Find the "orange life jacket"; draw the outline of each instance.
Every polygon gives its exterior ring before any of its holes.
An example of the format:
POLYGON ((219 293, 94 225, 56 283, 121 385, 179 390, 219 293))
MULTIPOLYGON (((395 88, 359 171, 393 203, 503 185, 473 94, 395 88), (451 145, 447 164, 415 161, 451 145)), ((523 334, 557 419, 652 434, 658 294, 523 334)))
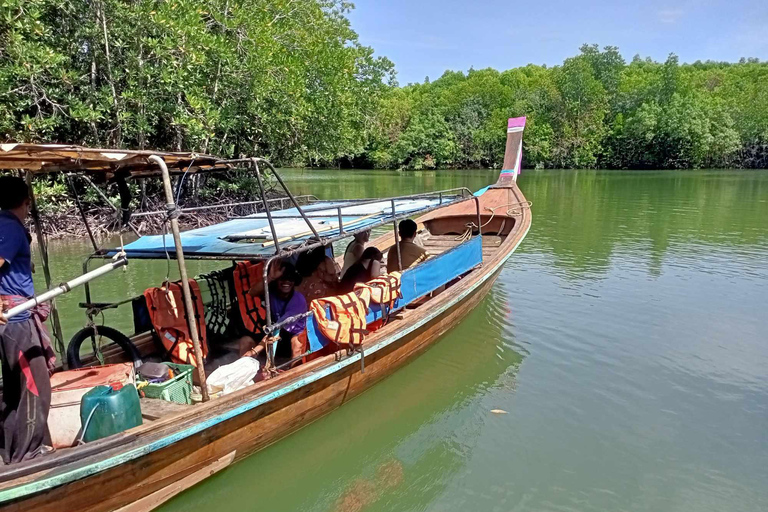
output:
POLYGON ((314 315, 315 319, 322 334, 337 345, 358 346, 362 343, 364 335, 367 334, 366 327, 366 316, 371 297, 370 289, 362 289, 362 290, 338 296, 328 297, 316 299, 311 302, 310 308, 314 315), (330 307, 331 313, 331 319, 326 314, 326 307, 330 307))
POLYGON ((357 283, 355 286, 355 291, 367 288, 371 290, 371 300, 375 303, 381 304, 383 308, 393 309, 396 299, 402 298, 401 287, 401 272, 392 272, 376 278, 364 283, 357 283))
MULTIPOLYGON (((148 288, 144 293, 148 308, 150 320, 162 343, 174 363, 187 364, 197 367, 198 362, 195 353, 184 304, 181 282, 175 282, 163 287, 148 288)), ((208 349, 206 339, 206 329, 204 317, 204 308, 198 284, 194 279, 188 279, 194 310, 194 320, 197 327, 203 358, 207 357, 208 349)))
POLYGON ((241 262, 236 264, 233 273, 233 278, 236 297, 241 318, 244 329, 255 338, 257 343, 264 334, 263 328, 266 324, 267 313, 260 297, 254 297, 247 292, 257 283, 263 281, 263 274, 264 264, 261 262, 256 264, 248 262, 241 262))

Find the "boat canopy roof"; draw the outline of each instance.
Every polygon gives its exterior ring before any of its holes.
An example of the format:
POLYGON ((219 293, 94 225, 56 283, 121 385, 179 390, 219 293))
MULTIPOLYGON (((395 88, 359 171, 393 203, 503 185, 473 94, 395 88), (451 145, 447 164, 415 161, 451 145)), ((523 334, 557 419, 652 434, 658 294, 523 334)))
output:
MULTIPOLYGON (((453 191, 392 199, 348 200, 317 202, 308 207, 302 207, 324 244, 352 233, 387 223, 472 197, 464 188, 453 191), (340 216, 343 231, 339 229, 340 216)), ((267 213, 262 212, 213 225, 181 232, 181 243, 186 258, 265 259, 275 255, 276 251, 267 213)), ((279 247, 283 249, 295 249, 318 241, 296 207, 271 212, 279 247)), ((169 236, 150 235, 141 237, 123 248, 128 258, 158 259, 176 255, 173 241, 169 236)), ((116 248, 105 251, 104 255, 112 256, 120 250, 116 248)))
POLYGON ((227 170, 232 167, 233 161, 227 161, 211 155, 183 152, 168 152, 149 150, 133 150, 89 148, 73 145, 47 144, 7 143, 0 145, 0 169, 21 169, 36 174, 43 174, 61 172, 76 172, 102 176, 107 179, 117 175, 128 177, 147 177, 160 175, 161 171, 158 165, 148 160, 150 156, 155 155, 163 159, 171 173, 213 171, 227 170))

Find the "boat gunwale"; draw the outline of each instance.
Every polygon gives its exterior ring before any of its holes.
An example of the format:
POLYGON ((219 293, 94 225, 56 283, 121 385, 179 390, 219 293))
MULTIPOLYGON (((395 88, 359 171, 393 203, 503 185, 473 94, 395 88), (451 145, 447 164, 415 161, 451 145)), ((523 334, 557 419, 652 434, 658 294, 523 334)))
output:
MULTIPOLYGON (((287 373, 280 377, 260 383, 218 400, 196 405, 194 409, 169 416, 151 424, 126 431, 126 442, 107 451, 117 452, 105 458, 103 453, 91 454, 58 468, 46 469, 0 483, 0 503, 17 500, 103 472, 159 450, 225 422, 338 372, 360 361, 361 355, 357 353, 338 361, 332 354, 302 366, 304 371, 295 374, 287 373), (192 418, 183 425, 176 423, 181 418, 192 418), (20 481, 25 483, 13 485, 20 481)), ((451 289, 456 293, 444 293, 437 296, 434 303, 408 325, 390 324, 378 331, 379 340, 373 339, 371 345, 365 347, 365 356, 376 353, 429 323, 465 299, 484 283, 495 275, 511 256, 526 236, 530 228, 531 214, 523 208, 519 215, 509 216, 519 220, 492 257, 483 263, 474 279, 464 280, 451 289)), ((515 184, 506 188, 519 199, 523 194, 515 184)), ((387 242, 394 235, 386 234, 373 241, 373 245, 387 242)))

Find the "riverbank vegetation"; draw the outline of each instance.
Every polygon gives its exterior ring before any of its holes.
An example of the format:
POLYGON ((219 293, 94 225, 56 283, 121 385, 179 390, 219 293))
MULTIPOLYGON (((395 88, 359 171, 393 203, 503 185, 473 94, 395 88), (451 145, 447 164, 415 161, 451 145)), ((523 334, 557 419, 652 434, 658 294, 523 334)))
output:
POLYGON ((229 157, 260 154, 282 165, 407 168, 499 167, 503 153, 506 118, 526 114, 525 167, 623 168, 768 167, 768 63, 749 58, 736 63, 700 62, 682 65, 673 54, 663 63, 637 57, 627 63, 616 47, 583 46, 578 54, 553 67, 533 65, 507 70, 446 71, 438 80, 398 87, 393 63, 360 43, 346 16, 351 5, 342 0, 136 0, 6 0, 0 8, 0 133, 5 141, 60 142, 97 146, 199 151, 229 157))
POLYGON ((606 168, 768 167, 768 64, 751 59, 735 63, 707 63, 681 64, 673 54, 663 63, 637 57, 627 64, 615 47, 582 46, 579 54, 554 67, 531 65, 501 72, 491 69, 447 72, 436 81, 388 90, 379 108, 375 132, 366 155, 374 165, 388 167, 499 166, 503 155, 505 119, 511 116, 528 115, 524 143, 525 167, 606 168))

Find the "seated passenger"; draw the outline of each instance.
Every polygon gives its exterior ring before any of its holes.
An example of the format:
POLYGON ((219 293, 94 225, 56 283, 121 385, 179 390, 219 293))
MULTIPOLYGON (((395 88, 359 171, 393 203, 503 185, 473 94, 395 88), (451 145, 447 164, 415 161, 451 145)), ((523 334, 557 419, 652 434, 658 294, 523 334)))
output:
MULTIPOLYGON (((254 331, 244 335, 238 340, 240 356, 257 357, 265 348, 263 332, 266 321, 265 313, 262 306, 265 297, 264 288, 264 282, 260 279, 254 279, 253 284, 247 292, 248 295, 260 299, 258 315, 254 315, 252 320, 256 325, 252 326, 254 331), (254 336, 258 336, 261 339, 255 339, 254 336)), ((268 282, 271 284, 281 277, 284 271, 284 263, 281 261, 276 261, 270 265, 268 276, 268 282)))
MULTIPOLYGON (((270 284, 270 306, 272 322, 277 323, 294 316, 308 312, 308 306, 306 298, 299 291, 295 290, 296 286, 301 283, 302 278, 292 265, 285 263, 282 275, 274 282, 270 284)), ((304 342, 300 338, 306 327, 306 318, 301 318, 282 326, 280 330, 275 336, 279 338, 275 352, 275 356, 294 359, 302 355, 304 351, 304 342)), ((294 365, 299 363, 295 361, 294 365)))
MULTIPOLYGON (((291 263, 283 263, 280 275, 270 282, 270 294, 269 302, 272 322, 277 323, 294 316, 308 312, 307 301, 301 293, 295 290, 295 286, 301 282, 301 277, 291 263)), ((300 336, 304 331, 306 326, 306 318, 302 318, 282 326, 279 332, 272 337, 277 344, 274 356, 293 359, 301 356, 304 351, 304 343, 300 336)), ((265 348, 265 339, 256 346, 244 352, 244 356, 256 357, 265 348)), ((243 346, 241 342, 241 351, 243 346)))
POLYGON ((387 256, 387 272, 393 272, 403 270, 416 265, 427 259, 430 255, 425 249, 414 242, 417 232, 417 225, 412 219, 405 219, 399 223, 398 230, 400 238, 399 246, 400 248, 400 265, 398 265, 398 251, 396 245, 389 249, 387 256))
POLYGON ((319 247, 311 251, 300 254, 296 264, 296 268, 302 278, 300 284, 295 288, 309 301, 313 300, 317 298, 335 295, 339 277, 339 271, 336 262, 326 254, 326 247, 319 247))
POLYGON ((369 230, 355 234, 353 239, 346 248, 344 255, 344 260, 341 275, 343 276, 349 268, 359 260, 365 249, 365 244, 370 240, 370 230, 369 230))
POLYGON ((339 294, 348 293, 354 290, 355 284, 367 282, 377 277, 381 274, 381 263, 383 256, 380 250, 374 247, 368 247, 363 253, 359 260, 350 267, 343 276, 339 286, 339 294))

